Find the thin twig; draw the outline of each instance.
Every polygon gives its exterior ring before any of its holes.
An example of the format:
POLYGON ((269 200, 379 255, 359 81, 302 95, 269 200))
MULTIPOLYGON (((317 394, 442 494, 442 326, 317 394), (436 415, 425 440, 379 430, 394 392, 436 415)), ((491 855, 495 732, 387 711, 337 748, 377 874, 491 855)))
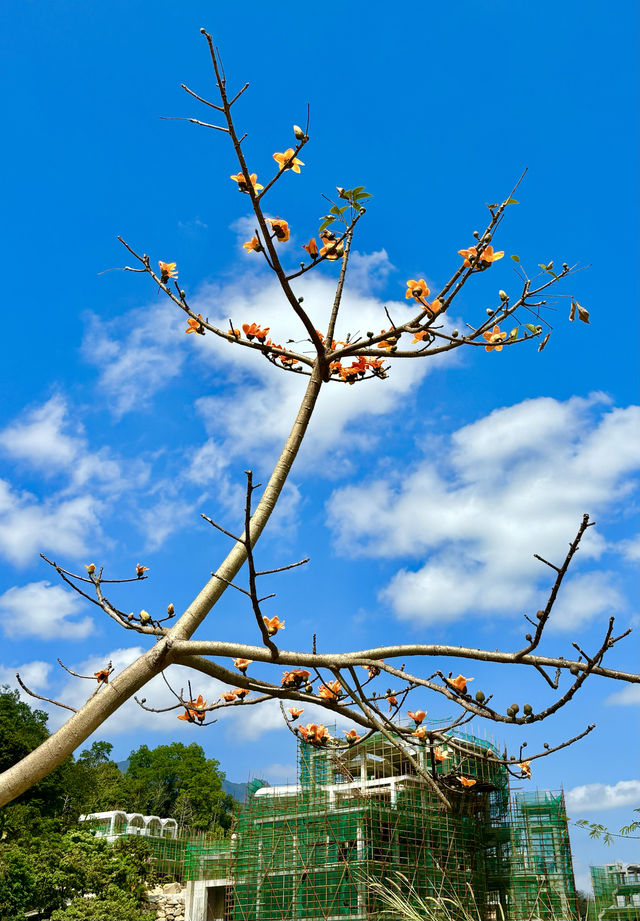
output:
POLYGON ((24 691, 29 695, 34 698, 48 702, 54 705, 74 712, 78 712, 76 708, 47 697, 37 694, 27 687, 21 678, 19 673, 16 673, 16 679, 24 691))

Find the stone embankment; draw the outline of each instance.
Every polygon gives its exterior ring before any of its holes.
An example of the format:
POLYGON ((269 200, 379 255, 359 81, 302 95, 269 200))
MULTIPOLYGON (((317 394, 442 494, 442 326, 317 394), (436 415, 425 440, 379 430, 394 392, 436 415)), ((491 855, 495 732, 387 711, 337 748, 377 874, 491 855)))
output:
POLYGON ((156 912, 156 921, 184 921, 185 915, 185 889, 178 882, 156 887, 147 892, 147 905, 144 910, 156 912))

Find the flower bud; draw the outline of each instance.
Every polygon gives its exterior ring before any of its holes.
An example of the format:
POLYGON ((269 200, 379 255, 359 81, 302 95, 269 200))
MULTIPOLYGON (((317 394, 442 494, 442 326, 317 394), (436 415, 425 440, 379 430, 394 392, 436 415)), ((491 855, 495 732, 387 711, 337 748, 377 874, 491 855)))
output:
POLYGON ((151 619, 151 615, 144 609, 140 611, 139 618, 141 623, 143 624, 149 622, 151 619))
POLYGON ((493 316, 495 313, 496 312, 492 309, 487 307, 486 312, 488 316, 493 316))
POLYGON ((502 301, 507 301, 509 298, 509 296, 504 290, 500 289, 498 293, 499 293, 499 296, 502 301))
POLYGON ((175 612, 174 604, 173 603, 169 603, 167 608, 167 612, 169 616, 173 616, 175 612))
POLYGON ((459 335, 459 331, 458 329, 454 329, 451 334, 452 338, 457 338, 459 335))
POLYGON ((305 139, 305 134, 303 130, 299 126, 294 124, 293 126, 293 130, 295 138, 300 141, 305 139))
POLYGON ((528 716, 532 714, 533 710, 532 706, 528 703, 524 703, 523 710, 524 714, 528 716))

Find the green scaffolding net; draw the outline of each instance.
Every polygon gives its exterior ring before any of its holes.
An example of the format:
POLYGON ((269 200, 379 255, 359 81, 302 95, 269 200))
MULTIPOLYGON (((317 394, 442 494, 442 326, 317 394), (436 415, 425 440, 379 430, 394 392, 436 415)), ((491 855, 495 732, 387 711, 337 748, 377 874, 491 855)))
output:
POLYGON ((640 921, 640 866, 615 863, 602 866, 591 866, 590 870, 594 893, 595 905, 595 914, 598 921, 640 921))
POLYGON ((410 900, 413 895, 448 900, 452 917, 552 921, 576 918, 575 892, 562 794, 509 795, 506 769, 486 758, 498 752, 490 742, 469 735, 457 734, 456 771, 467 779, 469 785, 450 792, 453 807, 447 810, 414 768, 407 753, 435 777, 450 773, 449 761, 436 761, 428 745, 400 749, 378 733, 345 750, 320 748, 300 741, 298 757, 298 783, 288 786, 257 789, 239 818, 233 836, 226 846, 187 848, 186 879, 206 880, 226 921, 311 921, 333 919, 364 921, 378 917, 383 903, 370 882, 392 881, 410 900))

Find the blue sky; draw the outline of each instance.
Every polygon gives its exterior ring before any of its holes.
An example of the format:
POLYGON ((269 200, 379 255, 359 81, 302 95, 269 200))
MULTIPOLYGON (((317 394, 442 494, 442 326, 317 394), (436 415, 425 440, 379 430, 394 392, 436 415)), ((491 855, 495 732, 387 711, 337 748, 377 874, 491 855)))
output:
MULTIPOLYGON (((11 681, 18 666, 38 691, 75 702, 85 690, 69 683, 54 659, 79 668, 130 662, 138 643, 64 591, 38 556, 42 550, 73 570, 94 559, 120 575, 143 561, 151 576, 119 597, 131 610, 187 605, 227 548, 223 539, 201 522, 200 511, 236 527, 241 515, 242 470, 250 467, 264 480, 292 419, 303 382, 210 337, 183 336, 184 320, 139 276, 102 270, 127 264, 117 233, 153 259, 178 262, 180 281, 204 315, 267 323, 281 339, 300 335, 257 258, 240 247, 254 227, 229 175, 238 169, 225 136, 159 115, 205 117, 208 113, 180 89, 180 82, 211 98, 214 85, 201 25, 214 33, 231 86, 252 85, 235 110, 251 169, 264 178, 274 170, 271 154, 292 144, 291 124, 311 119, 302 175, 285 175, 275 188, 268 212, 288 219, 293 231, 288 260, 295 266, 334 186, 365 185, 374 196, 357 237, 341 332, 387 326, 383 307, 404 318, 404 280, 425 277, 436 290, 459 265, 458 252, 486 222, 485 202, 503 199, 525 166, 529 171, 495 243, 531 270, 551 259, 590 266, 564 287, 591 311, 591 325, 569 324, 565 297, 548 316, 555 330, 544 353, 529 345, 492 354, 472 349, 449 360, 395 364, 390 380, 327 388, 275 521, 259 547, 269 567, 310 555, 310 566, 278 579, 272 612, 286 617, 286 646, 306 647, 315 631, 322 649, 417 641, 516 647, 524 631, 522 613, 542 606, 549 573, 531 554, 560 559, 585 510, 597 518, 548 628, 547 651, 570 656, 572 640, 594 649, 610 613, 622 629, 637 624, 637 277, 631 254, 637 250, 636 4, 624 2, 614 18, 603 3, 460 2, 452 4, 353 2, 339 9, 245 3, 241 10, 204 2, 14 3, 0 41, 5 74, 3 170, 5 281, 0 416, 0 678, 11 681)), ((554 743, 596 721, 598 729, 577 746, 536 764, 535 784, 569 791, 570 815, 620 826, 639 802, 636 693, 594 678, 574 702, 528 739, 554 743)), ((235 781, 259 774, 278 782, 291 773, 293 742, 271 711, 244 724, 226 718, 206 732, 130 708, 101 730, 120 759, 142 742, 197 739, 235 781)), ((507 257, 468 285, 452 310, 452 323, 479 322, 498 289, 516 290, 515 264, 507 257)), ((544 686, 519 670, 476 667, 475 680, 504 702, 547 699, 544 686)), ((201 636, 255 640, 250 611, 228 592, 201 636)), ((635 841, 603 849, 578 830, 572 835, 581 882, 588 863, 633 858, 635 841)), ((337 267, 326 264, 299 286, 313 315, 323 318, 337 267)), ((637 671, 634 636, 611 654, 611 664, 637 671)), ((437 702, 423 701, 434 717, 447 715, 437 702)), ((521 735, 491 731, 515 745, 521 735)))

